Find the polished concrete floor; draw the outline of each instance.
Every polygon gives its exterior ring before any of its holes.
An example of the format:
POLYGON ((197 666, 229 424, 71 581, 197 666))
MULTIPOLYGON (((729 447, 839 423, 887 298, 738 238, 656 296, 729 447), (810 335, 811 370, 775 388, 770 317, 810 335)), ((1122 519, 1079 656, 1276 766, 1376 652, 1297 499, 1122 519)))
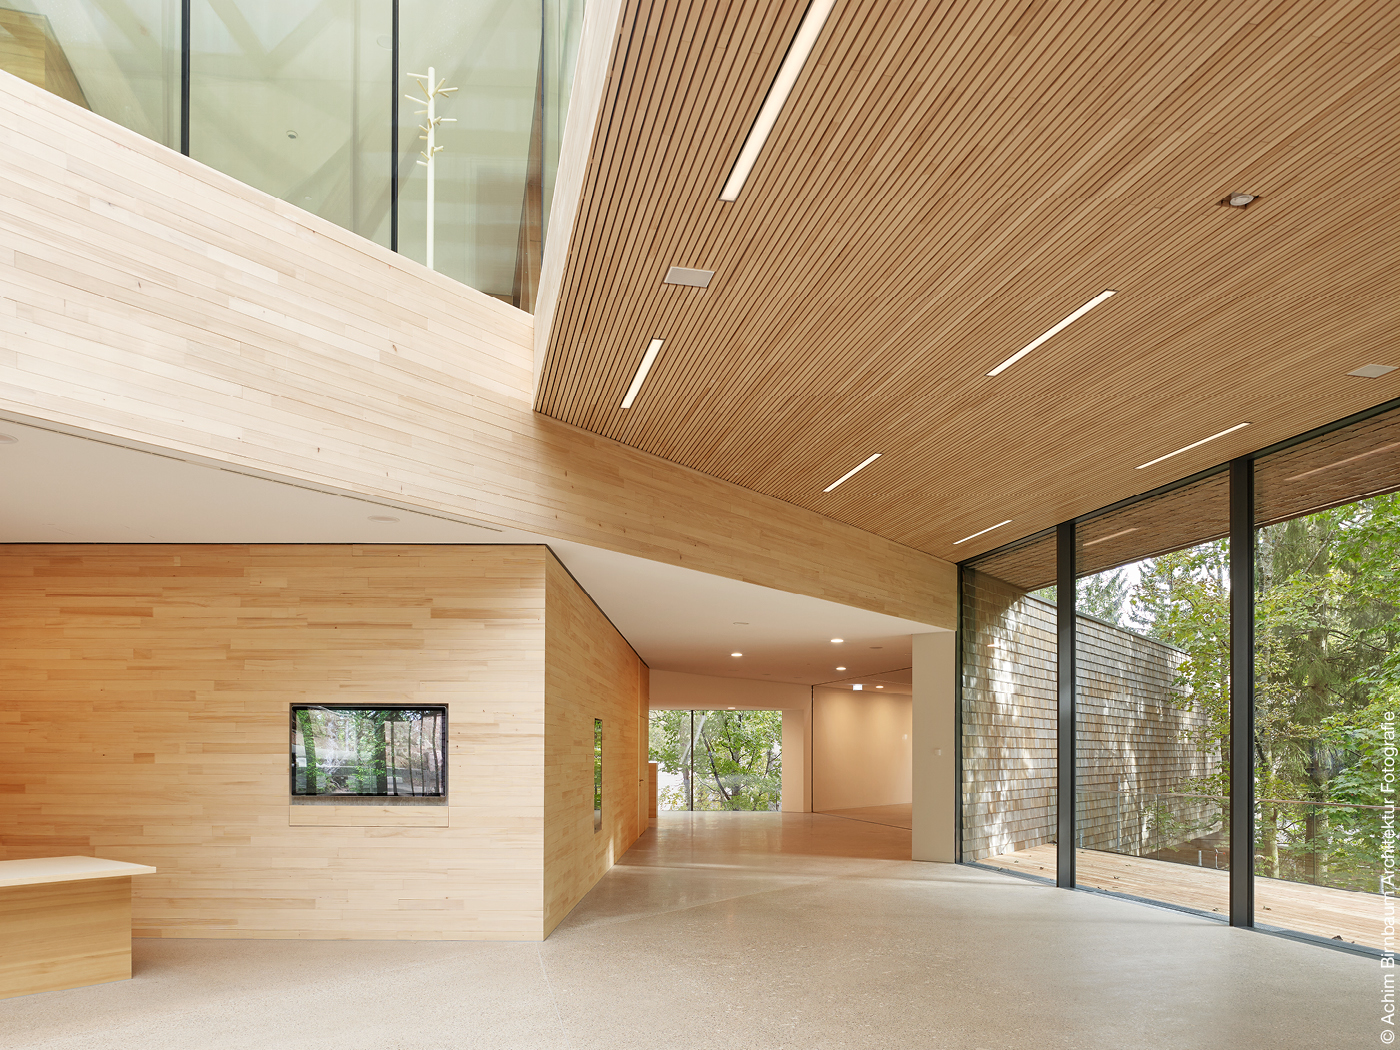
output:
POLYGON ((908 830, 820 814, 665 814, 545 943, 439 942, 136 941, 136 980, 0 1002, 0 1046, 28 1050, 445 1050, 449 1048, 635 1048, 741 1050, 868 1048, 959 1048, 963 1050, 1104 1050, 1192 1048, 1344 1050, 1379 1045, 1381 970, 1375 961, 1096 894, 1065 892, 988 870, 910 862, 908 830))

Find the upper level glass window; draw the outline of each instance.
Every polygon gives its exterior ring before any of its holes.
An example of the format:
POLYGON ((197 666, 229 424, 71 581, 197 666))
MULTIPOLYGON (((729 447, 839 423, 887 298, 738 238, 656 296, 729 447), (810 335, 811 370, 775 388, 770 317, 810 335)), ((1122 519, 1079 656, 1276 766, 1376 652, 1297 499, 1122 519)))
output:
POLYGON ((582 23, 582 0, 545 0, 538 4, 427 0, 190 0, 187 25, 176 0, 35 0, 22 11, 0 7, 0 67, 256 187, 522 309, 533 311, 582 23), (432 150, 428 150, 425 90, 435 93, 432 150), (188 76, 182 71, 184 36, 189 39, 188 76))
POLYGON ((181 9, 176 0, 0 0, 0 68, 171 148, 179 148, 181 9))

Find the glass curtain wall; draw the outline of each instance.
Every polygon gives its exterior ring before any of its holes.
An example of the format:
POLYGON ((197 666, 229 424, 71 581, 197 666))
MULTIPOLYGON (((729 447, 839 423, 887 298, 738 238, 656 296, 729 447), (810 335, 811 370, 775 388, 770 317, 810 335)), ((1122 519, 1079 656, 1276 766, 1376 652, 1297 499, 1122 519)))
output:
POLYGON ((1392 411, 1260 459, 1255 466, 1255 923, 1382 947, 1384 898, 1378 891, 1386 840, 1387 771, 1393 772, 1396 725, 1400 713, 1400 497, 1400 413, 1392 411))
POLYGON ((1229 478, 1224 473, 1077 524, 1076 532, 1076 883, 1207 911, 1229 914, 1228 788, 1230 672, 1229 478), (1195 869, 1187 879, 1174 869, 1178 864, 1195 869))
MULTIPOLYGON (((1384 946, 1387 865, 1394 863, 1394 785, 1400 751, 1400 407, 1395 403, 1060 527, 1074 542, 1075 873, 1060 882, 1142 897, 1261 926, 1374 949, 1384 946), (1252 725, 1247 747, 1235 747, 1234 730, 1252 725), (1232 636, 1251 646, 1245 655, 1232 651, 1232 636), (1234 680, 1253 658, 1253 679, 1234 680)), ((1054 761, 1056 666, 1053 582, 1060 572, 1053 534, 1042 534, 968 561, 961 568, 961 859, 1031 874, 1053 875, 1059 795, 1054 761)))
POLYGON ((390 238, 390 145, 393 8, 391 0, 283 0, 275 5, 258 0, 192 0, 191 11, 190 155, 214 168, 386 246, 390 238))
POLYGON ((0 0, 0 68, 173 149, 180 146, 180 96, 181 6, 178 0, 0 0))
POLYGON ((542 8, 541 4, 471 0, 445 5, 438 0, 400 0, 400 31, 403 98, 399 110, 399 250, 420 262, 427 263, 429 178, 424 155, 426 119, 423 86, 415 75, 433 70, 436 81, 456 91, 437 100, 436 114, 445 121, 436 128, 433 180, 433 269, 505 301, 516 302, 523 287, 532 305, 532 274, 537 274, 541 244, 541 144, 542 8))
POLYGON ((1051 533, 970 563, 962 568, 961 672, 962 676, 961 824, 963 859, 1053 880, 1056 874, 1057 653, 1056 560, 1055 535, 1051 533))
POLYGON ((187 25, 177 0, 0 0, 0 67, 177 150, 187 134, 190 155, 218 170, 525 310, 533 310, 583 17, 581 1, 419 0, 189 0, 187 25), (432 122, 426 112, 428 90, 434 92, 432 122), (431 123, 433 148, 423 139, 431 123))
POLYGON ((781 773, 782 711, 772 710, 652 710, 649 729, 650 760, 658 763, 658 811, 779 811, 781 803, 781 773))
POLYGON ((584 8, 583 0, 557 0, 543 5, 543 52, 541 62, 542 160, 542 227, 548 228, 566 118, 581 36, 584 8))

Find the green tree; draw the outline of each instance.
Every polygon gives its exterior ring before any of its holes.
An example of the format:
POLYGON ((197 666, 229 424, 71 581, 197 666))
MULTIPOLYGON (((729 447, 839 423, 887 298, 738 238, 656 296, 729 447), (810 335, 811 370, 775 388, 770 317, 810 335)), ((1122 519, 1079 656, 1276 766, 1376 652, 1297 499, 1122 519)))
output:
POLYGON ((1126 571, 1120 570, 1100 573, 1080 579, 1076 589, 1075 610, 1077 614, 1085 615, 1120 626, 1125 626, 1127 608, 1130 596, 1130 588, 1126 571))
POLYGON ((1400 686, 1400 654, 1396 610, 1400 603, 1400 501, 1391 494, 1330 509, 1261 529, 1257 540, 1256 663, 1256 777, 1260 802, 1258 845, 1261 874, 1360 888, 1373 883, 1371 859, 1379 854, 1379 828, 1369 811, 1306 803, 1354 802, 1378 796, 1380 771, 1369 749, 1384 713, 1400 686))
POLYGON ((781 802, 781 751, 782 717, 780 711, 724 711, 693 711, 694 742, 691 746, 691 711, 657 711, 652 714, 650 729, 650 756, 664 772, 682 776, 682 787, 665 800, 673 808, 685 808, 688 797, 693 797, 695 810, 775 810, 781 802))

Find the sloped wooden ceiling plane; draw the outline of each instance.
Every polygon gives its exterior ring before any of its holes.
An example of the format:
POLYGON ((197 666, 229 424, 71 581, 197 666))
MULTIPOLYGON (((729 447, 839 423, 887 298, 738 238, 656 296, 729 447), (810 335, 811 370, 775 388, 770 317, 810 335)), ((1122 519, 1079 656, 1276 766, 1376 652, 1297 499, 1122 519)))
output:
POLYGON ((1399 395, 1400 372, 1372 381, 1344 374, 1367 362, 1400 364, 1400 204, 1393 179, 1400 151, 1400 5, 1388 2, 983 2, 839 1, 739 201, 725 205, 717 196, 805 10, 798 0, 767 4, 630 2, 626 4, 536 405, 542 413, 946 558, 959 559, 1399 395), (987 371, 1105 288, 1120 293, 995 379, 987 371), (666 343, 633 409, 619 404, 650 339, 666 343), (715 270, 708 290, 661 284, 671 264, 715 270), (1252 426, 1145 470, 1136 466, 1245 420, 1252 426), (883 457, 829 495, 821 490, 874 451, 883 457), (1216 203, 1233 190, 1261 195, 1245 210, 1216 203), (1008 517, 1012 524, 963 545, 953 542, 1008 517))

